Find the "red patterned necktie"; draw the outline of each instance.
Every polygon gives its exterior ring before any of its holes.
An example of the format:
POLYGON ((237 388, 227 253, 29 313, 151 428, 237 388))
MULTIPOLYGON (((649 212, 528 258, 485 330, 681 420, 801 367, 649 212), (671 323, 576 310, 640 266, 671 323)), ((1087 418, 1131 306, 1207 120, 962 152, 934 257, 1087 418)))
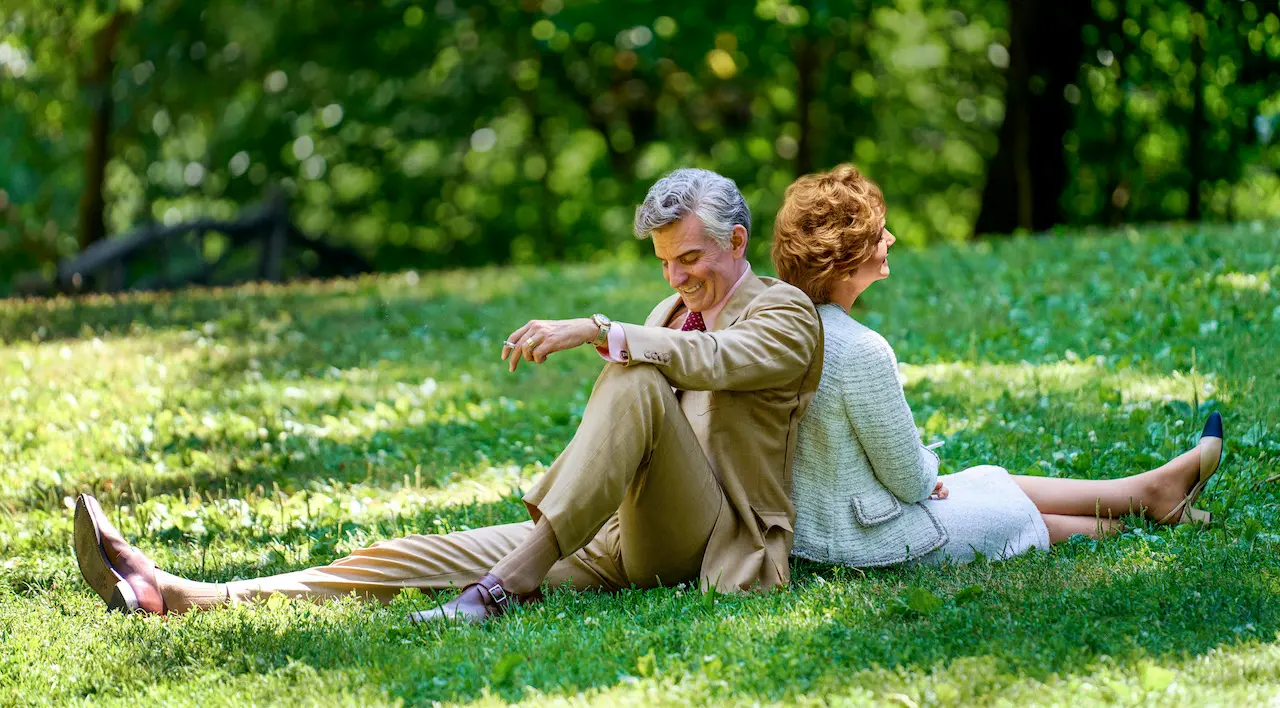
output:
POLYGON ((681 331, 706 331, 703 315, 699 312, 690 311, 681 328, 681 331))

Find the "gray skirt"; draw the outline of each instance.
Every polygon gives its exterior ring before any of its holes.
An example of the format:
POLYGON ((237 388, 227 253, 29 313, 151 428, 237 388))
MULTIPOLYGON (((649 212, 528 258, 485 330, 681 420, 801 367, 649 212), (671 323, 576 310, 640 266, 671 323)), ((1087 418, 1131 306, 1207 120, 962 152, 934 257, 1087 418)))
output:
POLYGON ((936 565, 944 562, 967 563, 980 553, 992 560, 1003 560, 1023 553, 1032 548, 1048 549, 1050 545, 1048 531, 1038 510, 1005 469, 991 464, 969 468, 956 474, 938 477, 950 493, 945 500, 927 500, 922 503, 947 532, 948 540, 943 546, 919 558, 916 562, 936 565))

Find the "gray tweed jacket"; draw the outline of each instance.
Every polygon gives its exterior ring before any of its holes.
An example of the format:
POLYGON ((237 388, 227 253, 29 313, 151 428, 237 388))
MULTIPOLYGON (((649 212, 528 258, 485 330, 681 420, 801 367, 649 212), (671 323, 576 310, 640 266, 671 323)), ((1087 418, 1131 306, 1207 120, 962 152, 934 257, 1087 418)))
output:
POLYGON ((824 327, 824 362, 819 388, 799 426, 791 497, 798 511, 792 555, 813 560, 862 567, 889 565, 917 558, 943 546, 948 534, 922 502, 935 489, 939 458, 922 445, 898 377, 897 360, 891 347, 880 335, 850 318, 838 305, 826 304, 817 308, 824 327))

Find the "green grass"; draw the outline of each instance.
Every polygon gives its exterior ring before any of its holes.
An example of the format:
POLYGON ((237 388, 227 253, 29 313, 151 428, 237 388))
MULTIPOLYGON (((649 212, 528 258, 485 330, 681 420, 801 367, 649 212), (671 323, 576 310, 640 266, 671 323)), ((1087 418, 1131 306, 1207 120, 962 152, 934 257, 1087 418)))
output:
POLYGON ((419 629, 401 618, 431 598, 401 597, 388 609, 347 600, 326 605, 280 601, 165 619, 110 615, 79 577, 70 548, 72 498, 93 490, 131 540, 179 575, 222 580, 286 571, 328 561, 376 540, 522 519, 516 493, 550 463, 579 420, 599 359, 583 349, 509 375, 497 357, 501 340, 526 319, 604 313, 637 322, 667 290, 652 262, 467 272, 155 295, 0 304, 0 704, 499 704, 787 703, 855 705, 1094 704, 1263 704, 1280 698, 1280 483, 1272 481, 1280 448, 1280 239, 1272 226, 1174 228, 1006 242, 896 254, 892 279, 869 290, 858 316, 886 336, 899 352, 917 422, 929 438, 943 438, 947 472, 986 462, 1033 474, 1105 479, 1152 467, 1192 444, 1209 409, 1223 411, 1228 435, 1224 467, 1201 500, 1218 522, 1208 531, 1137 524, 1117 539, 1075 542, 1003 563, 868 572, 798 563, 793 588, 765 595, 705 597, 688 588, 606 595, 555 593, 544 603, 479 628, 419 629))

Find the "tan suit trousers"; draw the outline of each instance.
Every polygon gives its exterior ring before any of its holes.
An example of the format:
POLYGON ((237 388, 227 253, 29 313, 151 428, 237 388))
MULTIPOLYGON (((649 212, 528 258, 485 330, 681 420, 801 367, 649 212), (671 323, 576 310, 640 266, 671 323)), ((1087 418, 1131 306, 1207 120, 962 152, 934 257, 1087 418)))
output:
MULTIPOLYGON (((548 585, 611 591, 633 585, 644 588, 697 581, 708 540, 719 517, 733 513, 719 482, 668 381, 654 366, 609 364, 597 380, 575 437, 524 499, 535 521, 545 514, 556 535, 562 554, 546 578, 548 585)), ((231 601, 265 597, 273 593, 319 599, 351 594, 387 602, 404 588, 435 589, 459 588, 477 580, 520 544, 534 528, 531 521, 439 535, 417 535, 381 542, 326 566, 227 584, 231 601)))

